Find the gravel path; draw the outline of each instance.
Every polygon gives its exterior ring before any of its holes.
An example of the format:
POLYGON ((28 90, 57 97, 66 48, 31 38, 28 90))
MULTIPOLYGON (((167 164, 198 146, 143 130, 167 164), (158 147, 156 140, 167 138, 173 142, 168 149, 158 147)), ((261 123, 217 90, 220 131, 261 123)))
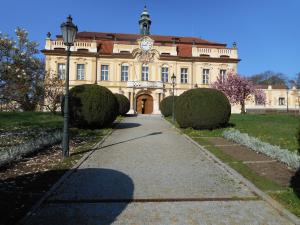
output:
POLYGON ((210 158, 197 146, 191 143, 159 116, 139 116, 126 118, 106 140, 101 147, 92 153, 88 159, 84 161, 78 169, 62 183, 28 220, 26 224, 132 224, 269 224, 293 224, 262 200, 240 180, 232 175, 217 162, 210 158))

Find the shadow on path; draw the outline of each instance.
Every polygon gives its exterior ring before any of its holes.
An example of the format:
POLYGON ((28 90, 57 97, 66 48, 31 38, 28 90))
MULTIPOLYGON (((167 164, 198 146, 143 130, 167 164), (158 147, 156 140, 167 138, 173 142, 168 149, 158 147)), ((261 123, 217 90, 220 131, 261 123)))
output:
MULTIPOLYGON (((27 218, 24 224, 37 225, 41 224, 46 225, 62 224, 66 225, 70 224, 75 225, 84 224, 88 225, 93 224, 109 224, 113 223, 126 207, 133 197, 134 187, 132 179, 127 175, 116 170, 92 168, 90 169, 78 169, 58 188, 51 195, 34 214, 27 218), (121 201, 128 198, 127 202, 121 201), (118 201, 119 198, 121 202, 118 201)), ((47 176, 54 171, 50 171, 48 174, 47 172, 42 176, 47 176)), ((33 174, 28 176, 34 176, 33 174)))
MULTIPOLYGON (((101 149, 116 145, 128 142, 139 139, 144 138, 150 136, 162 134, 162 132, 152 132, 154 133, 149 133, 149 134, 134 138, 126 140, 111 144, 103 146, 95 150, 98 151, 96 150, 101 150, 101 149)), ((79 153, 73 153, 72 156, 75 155, 84 153, 88 152, 93 151, 93 149, 89 149, 91 150, 82 151, 79 153)))
POLYGON ((114 128, 117 129, 122 129, 133 128, 141 126, 141 124, 137 123, 132 123, 122 122, 124 123, 120 123, 114 128))

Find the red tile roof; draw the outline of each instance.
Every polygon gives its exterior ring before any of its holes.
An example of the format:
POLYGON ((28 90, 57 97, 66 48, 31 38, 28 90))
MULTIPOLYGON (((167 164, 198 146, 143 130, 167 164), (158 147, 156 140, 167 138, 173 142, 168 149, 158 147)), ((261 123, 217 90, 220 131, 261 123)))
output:
MULTIPOLYGON (((119 41, 129 41, 133 42, 142 37, 144 35, 136 34, 131 34, 115 33, 93 32, 79 32, 76 37, 76 38, 81 39, 88 39, 105 40, 109 39, 119 41)), ((205 40, 200 38, 194 37, 186 37, 174 36, 152 35, 148 35, 156 42, 161 43, 165 42, 166 43, 171 43, 176 42, 176 44, 181 43, 200 45, 210 45, 222 47, 226 47, 226 44, 218 43, 205 40)))
POLYGON ((177 52, 178 56, 184 57, 188 57, 192 56, 192 45, 188 44, 179 44, 177 47, 177 52))
MULTIPOLYGON (((78 40, 96 40, 98 44, 98 52, 101 54, 113 54, 113 43, 132 44, 137 44, 136 40, 144 36, 143 35, 137 34, 108 33, 100 32, 78 32, 76 38, 78 40)), ((171 46, 175 43, 177 45, 178 55, 180 57, 192 57, 192 46, 194 45, 200 47, 210 48, 214 47, 221 48, 225 48, 227 44, 218 43, 205 40, 200 38, 194 37, 165 36, 159 35, 148 35, 155 41, 153 45, 162 45, 171 46)), ((57 38, 62 38, 62 35, 57 35, 57 38)))

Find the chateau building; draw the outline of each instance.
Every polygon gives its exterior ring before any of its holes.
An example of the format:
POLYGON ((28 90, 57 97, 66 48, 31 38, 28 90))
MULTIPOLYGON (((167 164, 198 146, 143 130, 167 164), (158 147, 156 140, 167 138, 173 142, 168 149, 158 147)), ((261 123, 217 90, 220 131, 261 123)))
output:
MULTIPOLYGON (((175 95, 179 95, 186 90, 197 87, 207 87, 220 76, 224 77, 230 72, 237 72, 237 64, 240 60, 238 56, 235 44, 230 48, 225 44, 208 41, 200 38, 171 36, 154 35, 150 34, 151 19, 146 7, 141 14, 139 22, 140 34, 102 33, 104 32, 78 32, 74 45, 71 47, 70 68, 70 87, 82 84, 97 84, 107 87, 114 93, 119 93, 123 94, 130 99, 131 106, 131 110, 135 110, 139 113, 160 113, 159 108, 159 102, 165 97, 172 94, 172 84, 171 75, 176 75, 175 95)), ((55 41, 48 35, 43 52, 45 56, 46 66, 46 70, 64 79, 66 67, 66 59, 65 48, 61 35, 57 35, 55 41)))
MULTIPOLYGON (((96 84, 107 87, 114 93, 124 94, 130 100, 131 112, 136 111, 140 113, 159 113, 159 103, 163 98, 172 94, 172 75, 176 75, 174 95, 179 95, 189 89, 199 87, 208 87, 220 76, 224 79, 228 73, 237 73, 237 65, 239 61, 237 49, 235 42, 230 48, 225 44, 210 41, 195 37, 187 37, 152 35, 150 31, 151 25, 151 19, 146 6, 140 16, 139 23, 140 34, 107 33, 99 32, 77 32, 75 43, 71 48, 70 67, 70 87, 82 84, 96 84)), ((66 58, 65 47, 61 35, 57 35, 54 40, 48 35, 43 52, 45 56, 46 70, 64 79, 66 68, 66 58)), ((276 108, 278 99, 281 109, 288 101, 281 98, 286 98, 285 91, 264 87, 267 95, 269 107, 276 108)), ((260 109, 265 107, 249 102, 245 108, 260 109)), ((239 106, 232 107, 232 112, 239 112, 239 106)), ((296 104, 296 100, 290 100, 290 104, 296 104)))

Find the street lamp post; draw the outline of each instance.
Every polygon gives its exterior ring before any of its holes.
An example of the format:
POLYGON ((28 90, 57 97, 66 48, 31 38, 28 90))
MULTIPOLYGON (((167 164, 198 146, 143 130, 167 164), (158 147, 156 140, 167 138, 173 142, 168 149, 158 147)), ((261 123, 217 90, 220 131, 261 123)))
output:
POLYGON ((172 121, 175 122, 175 111, 174 113, 175 109, 175 93, 174 88, 175 90, 176 76, 175 77, 174 72, 171 78, 172 80, 172 90, 173 88, 172 95, 173 95, 172 100, 172 121))
POLYGON ((72 18, 70 15, 67 17, 67 21, 61 24, 61 30, 63 38, 64 43, 67 47, 67 56, 66 73, 65 88, 64 109, 64 117, 63 138, 62 145, 63 153, 62 151, 63 157, 69 157, 69 62, 71 53, 70 49, 74 44, 75 37, 77 33, 78 29, 72 22, 72 18))

